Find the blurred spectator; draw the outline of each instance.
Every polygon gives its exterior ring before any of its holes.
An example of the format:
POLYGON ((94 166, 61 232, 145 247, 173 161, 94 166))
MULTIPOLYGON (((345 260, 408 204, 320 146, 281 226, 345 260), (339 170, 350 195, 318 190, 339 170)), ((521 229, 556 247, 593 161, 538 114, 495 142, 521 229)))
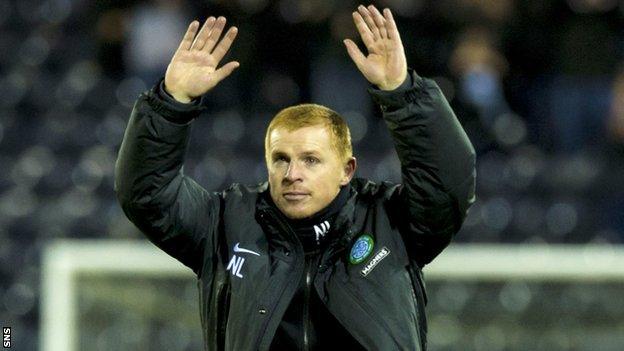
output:
MULTIPOLYGON (((451 72, 459 79, 458 96, 467 103, 476 108, 482 125, 488 131, 496 137, 496 125, 501 118, 506 118, 511 112, 504 96, 502 80, 507 70, 507 61, 495 46, 492 33, 486 27, 470 27, 460 37, 456 47, 451 56, 449 64, 451 72)), ((507 139, 499 138, 503 147, 507 139)), ((506 133, 515 132, 510 130, 504 130, 500 132, 506 133)), ((514 140, 513 145, 518 143, 522 140, 514 140)))
POLYGON ((614 80, 612 88, 612 93, 609 120, 607 127, 608 134, 615 143, 624 145, 624 67, 621 67, 617 75, 614 80))
POLYGON ((560 25, 555 28, 556 40, 553 53, 554 74, 550 88, 549 106, 553 133, 554 151, 568 153, 580 152, 585 146, 600 145, 604 141, 606 116, 608 115, 613 74, 622 54, 619 44, 621 37, 622 12, 618 8, 618 2, 614 0, 567 0, 558 11, 560 25))
POLYGON ((159 78, 163 76, 169 62, 181 38, 185 31, 191 17, 185 12, 183 0, 155 0, 154 1, 139 5, 133 9, 127 24, 127 38, 124 49, 124 60, 128 69, 128 74, 139 77, 148 86, 156 83, 159 78))
POLYGON ((120 9, 109 9, 100 14, 97 21, 96 29, 96 33, 98 41, 98 56, 100 64, 104 70, 105 74, 115 79, 122 79, 125 73, 125 66, 121 58, 123 50, 123 43, 126 33, 125 33, 127 18, 126 12, 120 9))

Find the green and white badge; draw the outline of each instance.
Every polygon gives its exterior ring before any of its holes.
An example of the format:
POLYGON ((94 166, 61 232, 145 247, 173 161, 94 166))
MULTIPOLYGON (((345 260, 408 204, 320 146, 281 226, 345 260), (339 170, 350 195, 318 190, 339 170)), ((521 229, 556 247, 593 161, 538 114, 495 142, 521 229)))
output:
POLYGON ((349 257, 350 264, 358 264, 364 261, 371 253, 373 251, 374 243, 373 237, 367 234, 364 234, 359 237, 352 246, 349 257))

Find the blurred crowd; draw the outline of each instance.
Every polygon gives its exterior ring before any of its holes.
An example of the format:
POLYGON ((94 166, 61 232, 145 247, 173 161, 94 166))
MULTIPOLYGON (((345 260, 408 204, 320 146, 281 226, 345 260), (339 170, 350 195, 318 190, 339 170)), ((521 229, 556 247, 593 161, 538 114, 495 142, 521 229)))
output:
MULTIPOLYGON (((366 92, 368 84, 349 59, 341 39, 358 37, 350 15, 358 2, 331 0, 214 0, 199 2, 179 0, 134 1, 38 0, 0 0, 0 257, 0 320, 21 320, 22 345, 37 345, 40 255, 48 240, 59 238, 141 238, 140 233, 126 220, 113 194, 114 161, 136 96, 159 81, 190 20, 223 14, 240 32, 224 63, 235 58, 242 67, 205 97, 206 111, 195 123, 185 171, 209 190, 221 190, 233 182, 256 183, 266 178, 263 154, 263 133, 271 117, 281 108, 301 102, 321 103, 341 113, 350 125, 359 169, 357 175, 375 180, 401 181, 399 164, 380 113, 366 92)), ((410 66, 421 75, 437 80, 477 150, 477 200, 456 240, 462 242, 622 243, 624 237, 624 6, 617 0, 388 0, 374 2, 394 12, 410 66)))

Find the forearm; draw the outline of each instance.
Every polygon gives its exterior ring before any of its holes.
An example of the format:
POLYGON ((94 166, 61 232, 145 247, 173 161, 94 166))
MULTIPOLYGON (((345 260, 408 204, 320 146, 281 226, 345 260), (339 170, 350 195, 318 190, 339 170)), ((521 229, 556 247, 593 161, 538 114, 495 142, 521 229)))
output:
POLYGON ((190 121, 199 114, 201 108, 197 105, 177 106, 161 98, 158 93, 158 85, 148 92, 141 95, 137 101, 132 112, 117 159, 115 170, 115 189, 119 198, 122 203, 139 203, 153 196, 145 196, 157 193, 171 183, 175 177, 179 176, 183 165, 186 148, 190 137, 191 125, 190 121))
POLYGON ((413 82, 410 87, 397 89, 393 91, 383 91, 371 88, 371 93, 376 102, 380 104, 385 122, 389 129, 404 172, 420 171, 431 182, 441 189, 450 192, 465 181, 474 177, 475 153, 470 141, 437 85, 431 80, 422 78, 410 71, 413 82))
POLYGON ((419 77, 411 70, 410 74, 413 80, 411 87, 389 91, 382 91, 371 89, 372 96, 381 106, 384 118, 391 134, 401 164, 402 180, 401 197, 409 212, 412 232, 443 234, 433 241, 441 240, 439 246, 443 246, 460 227, 469 207, 474 201, 475 171, 475 154, 471 143, 440 90, 433 81, 419 77))

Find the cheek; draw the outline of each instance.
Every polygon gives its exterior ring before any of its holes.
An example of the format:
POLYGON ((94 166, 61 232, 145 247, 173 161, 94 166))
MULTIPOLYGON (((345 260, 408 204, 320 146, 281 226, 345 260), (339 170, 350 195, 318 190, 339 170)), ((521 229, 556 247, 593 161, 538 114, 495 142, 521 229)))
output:
POLYGON ((268 176, 270 181, 274 181, 278 180, 281 176, 281 173, 279 168, 274 166, 270 168, 268 168, 268 176))
POLYGON ((322 192, 326 193, 330 193, 334 192, 336 188, 340 186, 340 182, 341 176, 340 172, 337 168, 333 167, 328 167, 327 169, 323 169, 323 171, 319 173, 313 178, 317 186, 322 192))

